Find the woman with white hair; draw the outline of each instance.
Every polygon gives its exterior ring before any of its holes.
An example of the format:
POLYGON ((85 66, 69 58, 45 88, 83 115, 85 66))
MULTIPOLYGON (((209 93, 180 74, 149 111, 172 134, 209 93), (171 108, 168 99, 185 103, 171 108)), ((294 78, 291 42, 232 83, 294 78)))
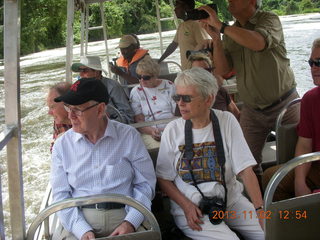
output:
MULTIPOLYGON (((154 121, 173 117, 175 112, 176 104, 172 99, 172 97, 175 93, 175 87, 173 83, 168 80, 160 79, 158 77, 160 70, 159 64, 150 58, 144 58, 139 63, 136 70, 139 81, 139 85, 133 88, 130 94, 130 98, 131 106, 134 112, 134 118, 135 122, 154 121)), ((139 128, 140 133, 151 135, 153 139, 160 141, 161 134, 166 124, 159 125, 139 128)))
POLYGON ((218 83, 211 73, 201 68, 195 67, 179 74, 175 81, 176 93, 173 98, 179 107, 182 117, 169 123, 163 133, 158 156, 156 170, 159 186, 171 199, 171 211, 178 227, 183 231, 185 235, 193 239, 238 239, 237 235, 230 228, 237 230, 245 239, 264 239, 264 234, 262 228, 262 220, 264 216, 263 207, 263 202, 257 179, 252 169, 256 162, 247 145, 237 120, 230 112, 211 109, 218 90, 218 83), (242 195, 243 185, 236 178, 240 177, 252 202, 242 195))

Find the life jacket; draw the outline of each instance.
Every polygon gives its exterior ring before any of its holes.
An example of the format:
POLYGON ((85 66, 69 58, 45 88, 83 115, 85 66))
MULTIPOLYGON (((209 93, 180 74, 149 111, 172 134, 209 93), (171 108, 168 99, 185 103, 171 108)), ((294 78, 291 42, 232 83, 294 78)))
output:
POLYGON ((133 76, 137 77, 136 70, 136 68, 140 60, 147 54, 148 54, 148 50, 146 50, 141 48, 137 49, 137 50, 130 63, 122 56, 119 57, 116 62, 118 67, 122 68, 124 71, 128 73, 129 72, 131 76, 133 76))

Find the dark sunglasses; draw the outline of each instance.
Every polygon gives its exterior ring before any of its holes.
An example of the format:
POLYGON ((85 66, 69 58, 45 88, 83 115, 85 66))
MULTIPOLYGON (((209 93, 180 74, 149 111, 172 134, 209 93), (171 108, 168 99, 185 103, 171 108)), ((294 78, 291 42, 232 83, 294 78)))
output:
POLYGON ((137 75, 138 79, 142 79, 146 81, 151 79, 152 77, 153 76, 143 75, 137 75))
POLYGON ((315 60, 309 59, 308 62, 311 68, 312 66, 313 68, 313 64, 314 65, 318 67, 320 67, 320 58, 315 60))
POLYGON ((190 103, 191 102, 193 98, 197 98, 195 97, 193 97, 189 95, 183 95, 175 94, 177 95, 173 95, 172 98, 175 102, 181 101, 179 100, 182 99, 182 101, 186 103, 190 103))

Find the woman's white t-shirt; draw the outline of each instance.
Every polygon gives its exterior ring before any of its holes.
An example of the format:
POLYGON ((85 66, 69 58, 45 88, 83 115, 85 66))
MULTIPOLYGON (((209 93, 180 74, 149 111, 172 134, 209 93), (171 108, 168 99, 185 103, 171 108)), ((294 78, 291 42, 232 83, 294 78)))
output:
MULTIPOLYGON (((190 183, 193 183, 190 177, 189 166, 183 154, 185 145, 185 133, 184 135, 185 120, 180 118, 169 123, 165 129, 162 136, 157 162, 156 173, 158 177, 168 180, 173 181, 179 190, 188 198, 193 202, 198 205, 201 199, 201 195, 195 187, 190 183)), ((242 131, 238 122, 231 113, 218 110, 214 110, 219 122, 223 143, 226 162, 225 165, 225 178, 228 191, 228 206, 236 202, 243 190, 243 185, 236 179, 236 175, 248 167, 256 165, 256 162, 244 138, 242 131)), ((194 156, 192 169, 195 174, 202 179, 215 178, 219 181, 220 175, 216 157, 216 145, 214 139, 212 122, 204 128, 200 129, 192 129, 193 137, 193 146, 194 156), (214 161, 209 161, 210 157, 214 161)), ((215 196, 224 197, 224 188, 218 181, 208 181, 198 184, 201 191, 208 197, 215 196)), ((183 214, 182 210, 177 204, 172 201, 172 213, 176 215, 183 214)))

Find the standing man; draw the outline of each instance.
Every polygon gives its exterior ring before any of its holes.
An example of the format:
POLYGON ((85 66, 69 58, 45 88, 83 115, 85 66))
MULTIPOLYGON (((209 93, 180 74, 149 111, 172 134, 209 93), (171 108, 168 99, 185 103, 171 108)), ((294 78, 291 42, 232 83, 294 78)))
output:
MULTIPOLYGON (((281 23, 278 16, 271 12, 267 12, 260 10, 261 0, 229 0, 229 4, 228 8, 230 12, 236 19, 235 23, 231 26, 221 22, 218 18, 216 12, 209 7, 206 6, 199 8, 209 12, 209 17, 203 21, 206 29, 212 38, 214 46, 213 56, 217 74, 222 75, 227 74, 233 67, 236 72, 238 90, 240 97, 244 104, 241 110, 241 114, 240 123, 247 142, 258 164, 254 169, 259 179, 261 180, 262 168, 261 169, 262 155, 262 151, 266 138, 275 125, 276 119, 282 108, 289 102, 299 96, 296 90, 296 84, 294 77, 286 51, 281 23), (223 42, 220 38, 220 33, 223 33, 223 42)), ((284 120, 285 123, 291 123, 298 122, 299 116, 299 111, 298 107, 293 107, 288 111, 284 120)))
POLYGON ((127 84, 131 84, 140 83, 136 73, 136 68, 140 60, 141 60, 146 56, 150 57, 147 50, 140 48, 140 44, 137 40, 137 38, 132 35, 123 35, 120 40, 118 47, 120 48, 121 54, 120 58, 118 58, 116 62, 117 66, 111 65, 110 68, 112 72, 120 77, 122 82, 126 85, 127 84))
MULTIPOLYGON (((73 127, 56 141, 53 148, 51 172, 51 182, 54 203, 69 198, 80 197, 108 193, 116 193, 132 197, 150 209, 154 193, 156 179, 152 161, 142 141, 139 133, 133 127, 107 119, 105 112, 108 101, 108 94, 102 82, 95 79, 81 79, 74 83, 66 94, 55 99, 56 102, 63 102, 73 127)), ((70 208, 59 211, 58 216, 62 225, 54 234, 53 239, 88 239, 125 234, 136 231, 144 219, 143 215, 131 207, 115 203, 90 204, 79 208, 70 208)))
MULTIPOLYGON (((120 84, 114 80, 102 76, 102 70, 101 62, 99 56, 82 56, 79 63, 75 63, 71 66, 72 72, 79 72, 81 78, 95 78, 102 81, 106 88, 110 97, 109 105, 110 104, 117 109, 118 109, 121 115, 124 120, 124 123, 133 123, 133 118, 134 114, 129 104, 127 96, 120 84)), ((114 119, 112 115, 110 117, 114 119)))
POLYGON ((159 63, 165 59, 174 52, 179 45, 180 51, 180 55, 182 70, 188 69, 188 63, 186 53, 189 50, 196 50, 198 45, 202 45, 204 40, 209 38, 208 34, 202 28, 198 21, 191 20, 187 19, 187 11, 192 11, 195 7, 195 0, 176 0, 175 5, 175 9, 174 9, 176 16, 184 21, 179 26, 177 30, 173 41, 167 48, 161 57, 160 56, 159 63))

